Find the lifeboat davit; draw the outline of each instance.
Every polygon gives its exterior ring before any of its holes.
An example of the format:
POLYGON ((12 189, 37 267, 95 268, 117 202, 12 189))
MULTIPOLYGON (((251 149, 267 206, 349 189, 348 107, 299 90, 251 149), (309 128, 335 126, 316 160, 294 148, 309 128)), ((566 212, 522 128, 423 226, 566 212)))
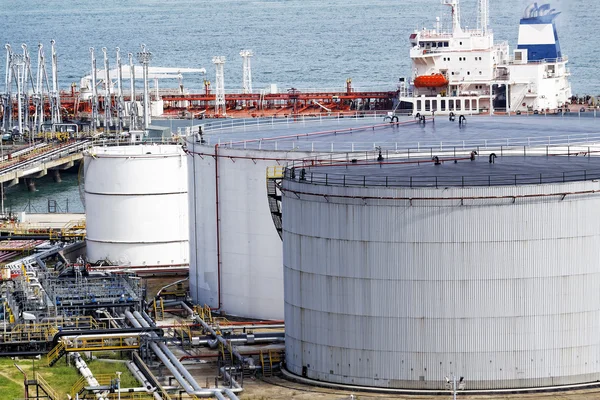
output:
POLYGON ((447 86, 449 82, 447 78, 443 75, 439 73, 429 75, 422 75, 415 78, 414 82, 414 86, 418 88, 438 88, 442 87, 447 86))

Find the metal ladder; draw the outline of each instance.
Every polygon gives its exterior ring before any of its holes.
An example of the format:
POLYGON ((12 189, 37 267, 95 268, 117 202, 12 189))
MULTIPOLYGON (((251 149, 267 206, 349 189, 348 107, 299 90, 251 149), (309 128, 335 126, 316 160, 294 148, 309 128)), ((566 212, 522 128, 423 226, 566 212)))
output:
POLYGON ((66 349, 65 344, 61 341, 59 341, 55 347, 47 354, 47 364, 48 366, 52 366, 66 353, 66 349))
POLYGON ((267 197, 272 218, 280 238, 282 238, 282 223, 281 200, 282 198, 280 189, 285 167, 281 166, 267 167, 266 185, 267 187, 267 197))
POLYGON ((153 307, 156 321, 160 321, 164 320, 164 302, 162 297, 155 299, 154 298, 153 307))

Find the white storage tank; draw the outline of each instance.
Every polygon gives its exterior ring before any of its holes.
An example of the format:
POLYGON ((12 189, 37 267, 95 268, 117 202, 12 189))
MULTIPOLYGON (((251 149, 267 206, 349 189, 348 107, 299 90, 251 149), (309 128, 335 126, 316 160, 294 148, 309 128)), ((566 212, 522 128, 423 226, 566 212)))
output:
MULTIPOLYGON (((190 255, 190 293, 196 304, 205 304, 229 314, 260 319, 282 320, 284 315, 282 253, 281 238, 274 225, 268 200, 266 174, 269 167, 282 166, 291 160, 313 156, 322 152, 350 149, 349 139, 353 137, 350 130, 363 125, 381 125, 377 130, 395 134, 389 123, 383 124, 381 116, 377 118, 296 121, 292 119, 244 120, 226 121, 224 129, 218 129, 220 122, 204 126, 202 139, 197 135, 186 139, 186 148, 189 158, 190 255), (330 142, 335 139, 334 131, 344 129, 348 136, 338 135, 337 148, 330 142), (306 140, 298 142, 295 135, 306 140)), ((368 143, 369 155, 374 157, 372 143, 368 143)))
POLYGON ((187 197, 187 158, 179 145, 136 145, 135 146, 95 147, 86 153, 84 158, 86 215, 87 223, 87 257, 89 262, 96 263, 106 260, 113 264, 146 271, 166 268, 181 269, 189 266, 189 231, 187 197))
POLYGON ((435 164, 429 158, 420 163, 360 165, 305 168, 305 172, 287 170, 283 185, 283 226, 286 342, 286 366, 290 372, 320 381, 388 388, 447 390, 445 377, 463 376, 468 390, 554 386, 598 381, 600 377, 600 245, 600 159, 581 157, 498 157, 495 161, 486 157, 472 161, 463 159, 435 164))
POLYGON ((595 121, 582 119, 574 129, 585 134, 574 137, 572 121, 548 118, 469 117, 469 130, 460 130, 457 122, 451 122, 446 118, 420 125, 413 118, 403 117, 396 126, 382 116, 366 116, 355 118, 279 118, 240 120, 219 120, 208 122, 202 127, 202 138, 198 127, 186 130, 195 134, 187 138, 190 220, 190 293, 195 302, 230 314, 253 318, 282 319, 284 315, 282 257, 281 239, 274 225, 267 197, 266 172, 268 167, 283 167, 291 161, 309 157, 325 162, 355 159, 376 159, 380 149, 383 157, 413 157, 442 149, 458 152, 468 152, 476 148, 494 148, 518 146, 521 153, 524 145, 540 145, 582 142, 592 139, 598 125, 595 121), (525 129, 530 137, 522 137, 525 129))

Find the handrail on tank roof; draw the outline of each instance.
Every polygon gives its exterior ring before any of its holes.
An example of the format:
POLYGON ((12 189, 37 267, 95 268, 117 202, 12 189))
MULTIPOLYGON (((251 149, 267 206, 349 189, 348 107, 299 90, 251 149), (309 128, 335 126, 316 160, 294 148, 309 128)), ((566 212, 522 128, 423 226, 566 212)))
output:
POLYGON ((488 156, 493 153, 502 156, 538 156, 595 157, 600 155, 600 145, 575 144, 575 145, 562 144, 551 146, 521 146, 475 147, 459 149, 455 148, 442 149, 426 148, 416 149, 400 152, 381 152, 385 162, 377 161, 380 149, 350 153, 349 152, 322 154, 291 160, 287 163, 287 168, 315 168, 320 167, 343 166, 351 167, 355 166, 377 164, 398 164, 431 163, 434 156, 439 157, 442 162, 452 161, 471 157, 473 151, 476 156, 488 156))
MULTIPOLYGON (((254 127, 259 127, 269 125, 273 126, 278 125, 287 125, 294 122, 307 123, 315 123, 323 121, 328 121, 344 119, 380 119, 386 117, 391 110, 381 111, 372 111, 368 110, 361 111, 330 113, 316 113, 308 115, 303 114, 297 115, 276 116, 253 118, 234 118, 220 119, 203 124, 194 125, 187 127, 182 127, 178 128, 179 136, 186 136, 195 135, 201 126, 204 134, 208 134, 221 131, 238 129, 241 131, 254 127)), ((397 113, 394 115, 411 117, 409 113, 397 113)))
POLYGON ((357 167, 408 164, 423 164, 455 162, 471 162, 473 155, 477 157, 487 157, 491 154, 498 154, 506 156, 555 157, 596 157, 600 155, 600 145, 592 146, 566 147, 562 146, 550 147, 517 147, 509 149, 488 149, 484 152, 470 153, 460 152, 458 157, 456 153, 452 154, 434 153, 434 157, 411 159, 385 157, 383 162, 377 161, 372 158, 344 160, 310 160, 294 161, 287 166, 284 172, 284 179, 317 185, 353 187, 381 186, 388 187, 436 187, 495 186, 558 183, 600 180, 600 168, 592 169, 583 169, 572 171, 564 171, 560 173, 518 174, 492 175, 478 174, 455 176, 431 176, 381 175, 351 174, 336 172, 318 172, 320 167, 343 167, 350 168, 357 167))

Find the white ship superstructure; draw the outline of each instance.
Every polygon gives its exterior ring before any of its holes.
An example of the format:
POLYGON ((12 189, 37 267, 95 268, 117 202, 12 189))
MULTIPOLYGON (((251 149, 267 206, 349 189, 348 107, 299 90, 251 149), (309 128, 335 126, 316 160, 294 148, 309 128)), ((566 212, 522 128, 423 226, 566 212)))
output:
POLYGON ((494 36, 489 26, 488 0, 479 0, 478 25, 476 29, 464 29, 461 25, 459 0, 442 0, 442 4, 450 6, 452 14, 452 29, 447 31, 440 29, 439 17, 436 29, 425 29, 416 31, 410 36, 412 69, 412 82, 400 84, 400 101, 412 104, 413 113, 424 115, 434 112, 441 114, 472 114, 501 112, 554 111, 566 105, 572 95, 568 79, 569 72, 566 66, 568 59, 562 55, 554 21, 558 13, 547 4, 539 5, 535 3, 527 7, 520 23, 518 45, 511 55, 508 42, 494 43, 494 36))

